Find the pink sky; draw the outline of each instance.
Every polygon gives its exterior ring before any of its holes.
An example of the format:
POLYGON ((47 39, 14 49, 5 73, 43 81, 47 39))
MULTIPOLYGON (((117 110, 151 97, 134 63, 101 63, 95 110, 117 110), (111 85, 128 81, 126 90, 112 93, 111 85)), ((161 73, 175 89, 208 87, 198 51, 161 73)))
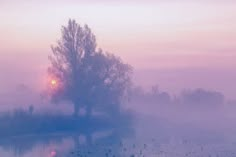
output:
POLYGON ((0 60, 1 66, 0 85, 1 91, 12 88, 22 83, 35 88, 41 87, 46 73, 45 71, 48 64, 47 56, 51 53, 50 47, 60 36, 60 27, 67 22, 68 18, 73 18, 82 24, 86 23, 90 26, 97 37, 99 47, 122 57, 124 61, 132 64, 137 72, 135 74, 137 82, 148 86, 152 84, 159 84, 162 89, 170 90, 175 93, 179 91, 183 88, 192 88, 197 86, 222 91, 229 97, 236 98, 236 87, 231 86, 236 78, 236 2, 232 0, 166 0, 154 1, 150 0, 146 1, 142 0, 127 2, 123 0, 118 2, 103 0, 99 3, 94 0, 85 2, 72 0, 46 1, 27 0, 23 1, 3 0, 0 3, 0 60))

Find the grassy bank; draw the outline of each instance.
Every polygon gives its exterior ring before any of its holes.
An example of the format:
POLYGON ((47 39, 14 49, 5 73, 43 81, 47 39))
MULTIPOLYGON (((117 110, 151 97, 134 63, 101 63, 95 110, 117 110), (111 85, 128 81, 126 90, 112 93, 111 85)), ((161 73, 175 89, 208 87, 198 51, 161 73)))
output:
POLYGON ((38 114, 31 114, 26 112, 22 112, 20 113, 8 114, 4 114, 0 115, 0 137, 19 136, 35 134, 45 134, 59 132, 68 132, 72 131, 73 132, 77 131, 83 134, 84 133, 91 133, 95 130, 105 129, 114 127, 117 123, 115 119, 99 116, 93 116, 89 118, 83 117, 76 117, 68 115, 60 115, 38 114))

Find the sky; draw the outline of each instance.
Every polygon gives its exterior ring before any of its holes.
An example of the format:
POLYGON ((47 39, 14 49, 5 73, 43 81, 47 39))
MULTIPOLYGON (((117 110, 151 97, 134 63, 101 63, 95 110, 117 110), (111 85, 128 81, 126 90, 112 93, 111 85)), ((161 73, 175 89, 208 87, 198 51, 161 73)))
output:
POLYGON ((61 25, 66 25, 69 18, 73 18, 80 24, 88 24, 93 31, 97 38, 98 46, 107 51, 115 54, 134 67, 134 79, 136 83, 148 87, 154 84, 158 84, 162 90, 166 90, 175 94, 186 88, 195 88, 199 87, 213 90, 222 91, 229 98, 236 99, 236 86, 234 86, 236 78, 236 1, 232 0, 132 0, 128 2, 124 0, 116 1, 103 0, 99 1, 92 0, 88 1, 77 0, 53 0, 49 1, 43 0, 39 1, 33 0, 16 1, 12 0, 0 0, 0 93, 6 93, 22 84, 39 91, 43 89, 47 66, 49 65, 48 56, 51 52, 50 45, 54 44, 60 37, 60 33, 61 25))

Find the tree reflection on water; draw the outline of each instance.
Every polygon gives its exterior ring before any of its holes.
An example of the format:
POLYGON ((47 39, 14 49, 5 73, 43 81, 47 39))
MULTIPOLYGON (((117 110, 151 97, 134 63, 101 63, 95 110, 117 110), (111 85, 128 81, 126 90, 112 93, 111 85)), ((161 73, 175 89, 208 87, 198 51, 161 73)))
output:
MULTIPOLYGON (((43 155, 54 156, 58 157, 65 156, 74 156, 72 155, 80 156, 84 155, 91 156, 96 152, 96 156, 99 156, 99 153, 103 153, 102 157, 107 153, 111 153, 111 146, 115 145, 119 145, 121 141, 134 135, 134 131, 132 127, 121 128, 120 126, 116 128, 109 128, 111 129, 106 128, 97 130, 91 130, 91 132, 84 133, 76 132, 55 133, 51 134, 39 135, 32 135, 15 137, 7 138, 2 138, 0 142, 0 146, 5 154, 7 151, 10 155, 5 157, 23 157, 29 154, 33 154, 35 157, 43 155)), ((113 147, 113 151, 114 155, 119 156, 121 149, 121 147, 113 147)))

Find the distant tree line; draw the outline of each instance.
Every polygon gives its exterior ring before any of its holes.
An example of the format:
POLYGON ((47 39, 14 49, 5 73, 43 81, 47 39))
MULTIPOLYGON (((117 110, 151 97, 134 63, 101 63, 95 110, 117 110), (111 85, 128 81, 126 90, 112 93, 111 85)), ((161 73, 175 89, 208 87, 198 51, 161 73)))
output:
POLYGON ((149 90, 145 91, 142 87, 136 86, 135 88, 134 86, 130 92, 130 102, 133 103, 141 103, 146 104, 148 103, 160 105, 177 105, 198 106, 206 107, 223 105, 225 102, 225 98, 223 94, 219 92, 206 90, 201 88, 199 88, 191 90, 184 90, 177 96, 173 96, 167 92, 160 91, 158 87, 159 86, 154 86, 149 90))

